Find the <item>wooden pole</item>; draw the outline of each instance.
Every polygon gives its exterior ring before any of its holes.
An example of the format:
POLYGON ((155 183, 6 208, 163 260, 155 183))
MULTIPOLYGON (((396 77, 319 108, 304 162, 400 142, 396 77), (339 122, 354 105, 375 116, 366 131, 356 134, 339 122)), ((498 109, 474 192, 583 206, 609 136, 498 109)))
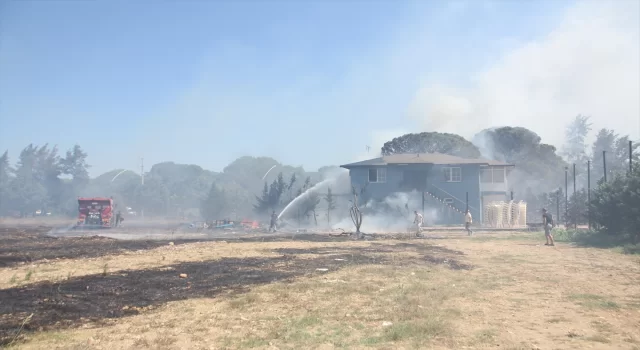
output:
POLYGON ((560 189, 558 189, 556 195, 557 199, 556 197, 557 213, 556 220, 559 220, 560 210, 560 189))
POLYGON ((470 193, 466 192, 466 209, 465 214, 469 209, 469 194, 470 193))
POLYGON ((607 181, 607 176, 606 159, 606 151, 603 151, 603 161, 604 179, 605 184, 607 181))
POLYGON ((573 210, 574 224, 574 228, 577 229, 577 207, 576 188, 576 165, 574 162, 573 167, 573 193, 574 197, 573 210))
POLYGON ((568 224, 567 218, 568 216, 568 167, 565 167, 565 214, 564 216, 565 228, 568 224))
POLYGON ((631 176, 633 172, 633 147, 631 139, 629 142, 629 175, 631 176))
POLYGON ((591 224, 592 222, 591 217, 591 213, 590 192, 590 160, 588 160, 587 163, 587 201, 588 221, 588 225, 590 231, 591 229, 591 224))

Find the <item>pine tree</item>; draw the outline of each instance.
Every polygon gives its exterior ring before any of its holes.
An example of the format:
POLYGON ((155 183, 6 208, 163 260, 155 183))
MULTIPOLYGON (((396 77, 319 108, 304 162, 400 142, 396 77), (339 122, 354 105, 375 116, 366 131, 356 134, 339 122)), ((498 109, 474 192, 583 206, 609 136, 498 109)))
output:
POLYGON ((10 184, 13 171, 10 165, 8 151, 5 151, 0 158, 0 216, 7 212, 9 210, 12 197, 10 184))
POLYGON ((219 188, 217 184, 213 183, 208 194, 208 195, 201 205, 201 215, 205 220, 210 221, 222 219, 224 215, 228 214, 227 209, 227 196, 224 190, 219 188))
POLYGON ((330 187, 329 187, 327 191, 327 193, 324 198, 327 204, 327 219, 328 225, 331 225, 331 211, 335 209, 336 209, 335 200, 330 187))

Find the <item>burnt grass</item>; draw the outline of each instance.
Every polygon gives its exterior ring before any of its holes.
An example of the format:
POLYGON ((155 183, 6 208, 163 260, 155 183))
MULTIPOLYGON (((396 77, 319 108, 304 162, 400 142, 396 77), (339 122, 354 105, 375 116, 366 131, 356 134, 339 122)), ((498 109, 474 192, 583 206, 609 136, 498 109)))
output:
MULTIPOLYGON (((45 235, 52 228, 43 226, 25 228, 15 227, 0 227, 0 267, 9 267, 21 264, 44 260, 90 258, 122 253, 126 251, 135 251, 156 248, 162 246, 166 246, 167 242, 146 240, 117 240, 98 236, 78 237, 53 237, 45 235)), ((175 240, 174 245, 192 242, 195 240, 175 240)))
MULTIPOLYGON (((58 282, 41 282, 0 290, 0 346, 9 344, 18 336, 18 341, 24 335, 35 331, 52 330, 77 327, 87 324, 98 324, 146 311, 172 301, 240 294, 250 291, 252 287, 275 282, 293 282, 297 277, 320 275, 324 273, 315 269, 321 268, 335 271, 345 267, 372 264, 405 267, 441 264, 453 269, 469 269, 473 267, 455 260, 464 253, 442 247, 415 243, 397 243, 372 242, 369 247, 324 247, 305 249, 268 249, 281 256, 241 258, 226 258, 201 262, 186 262, 153 269, 120 271, 112 273, 74 277, 58 282), (402 252, 418 253, 418 257, 397 254, 402 252), (28 315, 32 315, 29 321, 22 326, 28 315), (181 278, 179 274, 187 274, 187 278, 181 278)), ((74 239, 62 238, 58 247, 65 253, 55 254, 55 248, 42 256, 61 256, 70 257, 97 256, 101 250, 110 249, 113 253, 131 246, 125 245, 115 249, 103 244, 100 238, 78 242, 74 239), (70 244, 76 248, 62 248, 70 244)), ((31 247, 35 253, 37 248, 31 247)))

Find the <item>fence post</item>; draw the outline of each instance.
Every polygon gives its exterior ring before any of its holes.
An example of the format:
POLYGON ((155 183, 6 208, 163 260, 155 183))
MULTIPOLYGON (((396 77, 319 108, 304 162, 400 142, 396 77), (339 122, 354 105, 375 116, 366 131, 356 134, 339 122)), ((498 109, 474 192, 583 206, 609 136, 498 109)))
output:
POLYGON ((568 178, 568 168, 569 167, 565 166, 565 213, 564 217, 565 227, 566 229, 568 225, 568 178))
POLYGON ((604 183, 608 182, 607 181, 607 177, 606 160, 606 151, 603 151, 603 161, 604 179, 604 183))
POLYGON ((629 144, 629 175, 631 176, 633 173, 633 149, 632 142, 630 139, 629 144))
POLYGON ((576 187, 576 165, 574 162, 573 167, 573 193, 574 197, 573 210, 574 227, 577 231, 577 206, 576 187))
POLYGON ((558 189, 556 193, 556 200, 557 212, 556 221, 558 221, 560 217, 560 189, 558 189))
POLYGON ((590 194, 590 160, 588 160, 587 163, 587 201, 588 221, 588 226, 589 230, 591 230, 592 222, 591 215, 590 194))
POLYGON ((470 193, 466 192, 466 209, 465 214, 469 209, 469 194, 470 193))

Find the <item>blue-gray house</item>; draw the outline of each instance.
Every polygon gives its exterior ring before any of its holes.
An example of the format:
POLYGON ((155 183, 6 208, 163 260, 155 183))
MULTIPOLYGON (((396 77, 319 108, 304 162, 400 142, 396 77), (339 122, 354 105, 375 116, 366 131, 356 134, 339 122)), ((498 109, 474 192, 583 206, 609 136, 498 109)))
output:
POLYGON ((421 198, 422 208, 409 208, 413 210, 436 209, 438 213, 436 224, 458 224, 463 222, 463 214, 467 205, 476 223, 482 223, 484 203, 508 200, 508 187, 507 176, 514 165, 486 159, 469 159, 438 153, 424 153, 422 154, 396 154, 344 165, 340 166, 349 170, 351 185, 358 189, 367 186, 361 197, 363 203, 373 200, 381 201, 392 194, 401 192, 418 194, 421 198))

